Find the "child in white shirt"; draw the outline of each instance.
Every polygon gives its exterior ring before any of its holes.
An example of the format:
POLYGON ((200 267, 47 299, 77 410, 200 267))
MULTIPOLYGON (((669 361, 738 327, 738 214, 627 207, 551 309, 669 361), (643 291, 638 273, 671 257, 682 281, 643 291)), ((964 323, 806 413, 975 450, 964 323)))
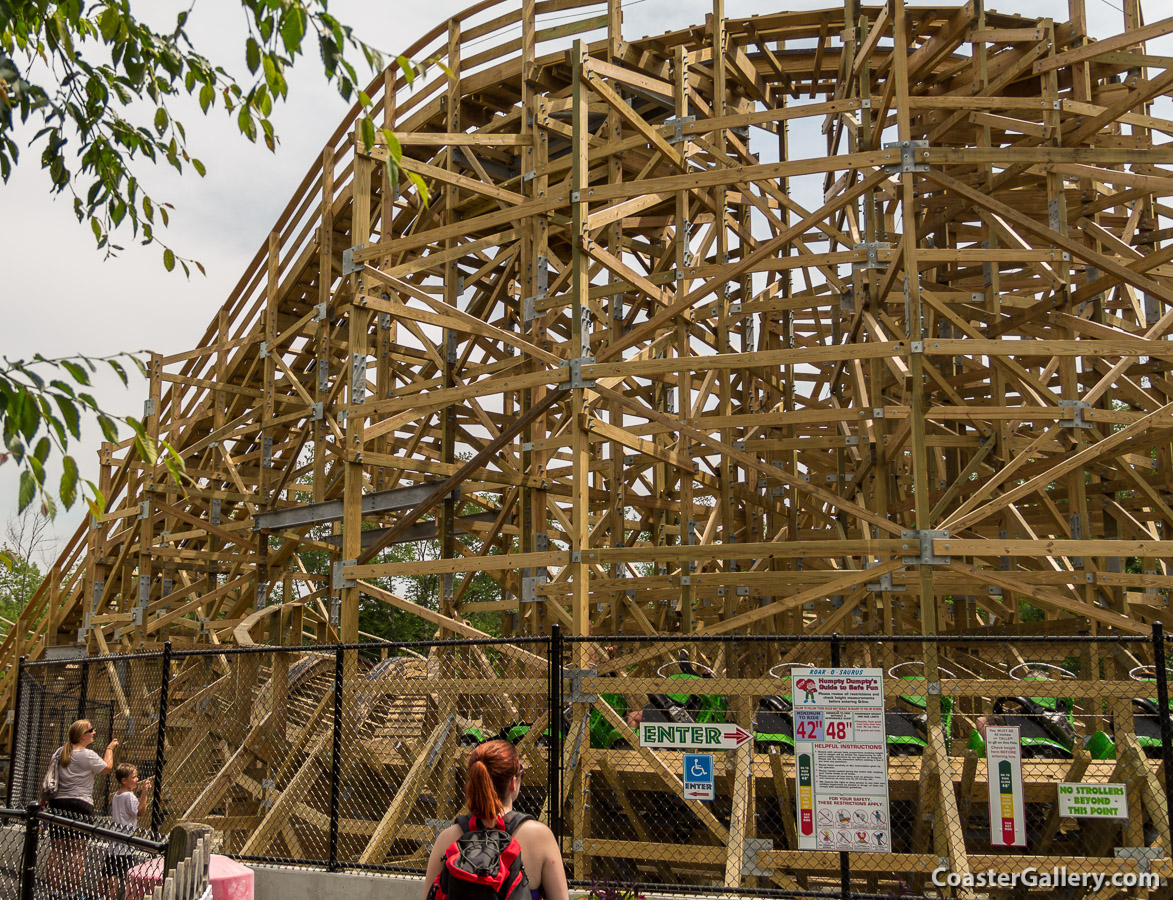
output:
MULTIPOLYGON (((132 833, 137 830, 140 818, 146 814, 150 807, 148 802, 151 786, 149 779, 139 783, 137 768, 129 763, 122 763, 114 768, 114 775, 119 787, 111 802, 111 814, 116 828, 132 833), (141 801, 136 791, 141 785, 142 791, 141 801)), ((122 897, 126 873, 137 863, 132 848, 126 844, 118 844, 103 865, 107 877, 110 900, 118 900, 122 897)))

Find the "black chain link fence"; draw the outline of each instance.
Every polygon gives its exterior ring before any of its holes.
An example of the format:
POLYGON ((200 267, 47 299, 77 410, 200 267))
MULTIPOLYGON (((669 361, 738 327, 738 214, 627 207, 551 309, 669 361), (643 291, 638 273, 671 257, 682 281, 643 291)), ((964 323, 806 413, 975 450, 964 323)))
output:
POLYGON ((166 842, 155 840, 143 829, 118 827, 106 816, 82 817, 45 812, 34 803, 26 810, 0 809, 0 900, 150 900, 156 887, 163 882, 166 842))
MULTIPOLYGON (((875 636, 610 637, 456 641, 309 647, 220 648, 24 664, 21 670, 9 804, 18 807, 34 800, 48 760, 79 713, 95 723, 99 749, 110 736, 120 739, 118 754, 156 782, 150 820, 157 831, 180 819, 206 823, 222 834, 222 850, 243 861, 421 875, 436 834, 461 811, 467 754, 483 740, 501 737, 516 743, 526 772, 517 806, 549 824, 559 839, 574 888, 847 897, 943 897, 966 891, 1007 899, 1077 887, 1130 894, 1138 877, 1164 873, 1169 865, 1168 799, 1173 757, 1164 638, 1158 625, 1153 635, 879 637, 875 636), (836 702, 834 680, 848 670, 867 687, 865 702, 836 702), (992 789, 986 752, 992 746, 995 772, 992 789)), ((95 787, 97 810, 107 810, 111 784, 95 787)))

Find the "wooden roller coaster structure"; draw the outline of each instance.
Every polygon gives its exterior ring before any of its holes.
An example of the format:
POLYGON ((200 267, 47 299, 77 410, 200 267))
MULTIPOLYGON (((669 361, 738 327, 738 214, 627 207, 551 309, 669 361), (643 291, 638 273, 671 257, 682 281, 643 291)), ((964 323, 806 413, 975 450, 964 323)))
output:
MULTIPOLYGON (((719 0, 701 25, 638 40, 624 38, 620 0, 485 0, 430 32, 405 55, 444 62, 408 90, 401 72, 389 68, 367 89, 378 131, 368 144, 355 108, 329 139, 234 290, 191 352, 151 358, 146 424, 184 459, 188 481, 178 486, 127 442, 102 446, 100 483, 107 510, 81 527, 3 645, 3 703, 12 706, 17 661, 79 647, 91 653, 259 643, 358 642, 360 598, 426 617, 443 637, 477 637, 468 613, 499 612, 505 636, 544 634, 557 621, 569 635, 736 634, 1144 634, 1166 614, 1173 521, 1173 207, 1173 121, 1154 115, 1153 104, 1173 93, 1173 67, 1145 44, 1173 31, 1173 18, 1145 24, 1139 0, 1124 0, 1121 33, 1093 40, 1082 0, 1070 0, 1070 22, 994 13, 975 0, 961 6, 860 5, 728 19, 719 0), (426 574, 443 578, 436 610, 396 596, 385 579, 426 574), (439 558, 420 562, 380 562, 385 547, 434 539, 439 558), (429 195, 385 169, 389 133, 429 195), (495 581, 496 597, 467 599, 474 576, 495 581), (302 560, 307 551, 330 557, 330 575, 302 560)), ((924 809, 957 819, 960 760, 948 757, 939 695, 929 695, 927 749, 896 775, 924 809)), ((772 883, 739 855, 758 780, 788 790, 780 768, 747 749, 731 825, 701 818, 721 844, 725 884, 772 883)), ((252 753, 246 737, 220 768, 173 792, 177 813, 209 814, 252 753)), ((1158 841, 1170 846, 1165 802, 1149 762, 1126 753, 1099 780, 1131 774, 1143 799, 1129 835, 1161 820, 1158 841)), ((257 667, 269 706, 232 724, 254 734, 273 724, 271 702, 317 676, 257 667)), ((584 756, 612 784, 663 774, 645 754, 584 756)), ((322 753, 324 710, 311 704, 303 720, 277 731, 303 755, 322 753)), ((762 694, 777 655, 749 671, 726 670, 737 703, 762 694)), ((264 806, 306 820, 303 767, 264 806)), ((247 852, 299 838, 254 809, 247 852)), ((939 681, 938 651, 882 646, 862 661, 889 666, 914 654, 939 681)), ((935 854, 968 866, 963 834, 932 831, 935 854)), ((402 828, 371 833, 362 858, 379 862, 402 828)), ((1108 682, 1153 658, 1140 651, 1109 660, 1108 682)), ((431 717, 418 720, 431 750, 454 747, 431 717)), ((619 654, 594 687, 634 671, 619 654)), ((377 690, 351 709, 387 718, 377 690)), ((568 837, 577 872, 585 872, 581 829, 568 837)), ((573 665, 588 669, 599 651, 575 644, 573 665)), ((535 657, 515 661, 518 680, 540 675, 535 657)), ((408 788, 435 783, 404 761, 408 788)), ((583 799, 590 777, 570 774, 567 788, 583 799)), ((985 679, 979 646, 965 672, 985 679)), ((575 702, 571 730, 583 727, 586 703, 575 702)), ((653 862, 688 862, 688 846, 653 862)), ((956 694, 991 695, 975 681, 956 694)))

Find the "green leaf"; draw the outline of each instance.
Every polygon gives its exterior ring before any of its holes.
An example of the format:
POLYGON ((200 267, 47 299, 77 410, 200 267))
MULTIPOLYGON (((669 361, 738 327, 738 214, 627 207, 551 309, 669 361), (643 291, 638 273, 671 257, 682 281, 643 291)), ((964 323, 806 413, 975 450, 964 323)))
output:
POLYGON ((255 39, 251 37, 247 39, 246 48, 246 63, 250 72, 255 74, 260 65, 261 57, 260 48, 255 39))
POLYGON ((103 11, 99 17, 99 28, 103 39, 108 43, 112 42, 117 37, 121 21, 121 17, 117 8, 113 5, 109 5, 103 11))
POLYGON ((163 107, 159 107, 156 111, 154 122, 155 128, 159 135, 163 135, 166 131, 169 120, 168 114, 163 107))
POLYGON ((36 494, 36 483, 32 472, 26 469, 21 474, 19 486, 18 501, 18 512, 22 512, 29 506, 36 494))
POLYGON ((0 549, 0 565, 3 565, 9 572, 14 571, 16 564, 16 560, 12 553, 6 549, 0 549))
POLYGON ((301 43, 306 31, 305 11, 301 6, 292 5, 288 10, 281 24, 281 34, 283 43, 287 53, 291 56, 296 55, 300 50, 301 43))
POLYGON ((390 158, 398 165, 402 159, 402 149, 400 144, 393 131, 388 128, 383 128, 381 131, 388 148, 390 158))
POLYGON ((88 375, 84 368, 76 363, 67 360, 62 362, 62 365, 78 384, 89 386, 90 382, 88 375))
POLYGON ((242 104, 237 118, 239 130, 252 142, 255 142, 257 133, 256 129, 256 125, 252 117, 248 104, 242 104))
POLYGON ((157 460, 158 454, 158 450, 154 443, 144 433, 136 430, 135 445, 139 455, 144 461, 152 466, 157 460))
POLYGON ((165 249, 163 255, 164 265, 167 271, 172 271, 175 266, 175 257, 174 252, 170 249, 165 249))
POLYGON ((47 459, 51 449, 51 445, 48 437, 42 437, 37 444, 33 453, 33 458, 43 466, 47 459))
POLYGON ((77 464, 72 457, 67 455, 63 459, 64 472, 61 480, 59 493, 62 503, 67 510, 71 508, 76 500, 77 494, 78 472, 77 464))
POLYGON ((55 400, 71 435, 76 439, 80 439, 80 415, 74 403, 63 397, 55 397, 55 400))
POLYGON ((201 87, 199 101, 203 111, 205 114, 214 102, 215 96, 215 88, 210 84, 206 83, 201 87))
POLYGON ((416 173, 409 170, 404 170, 407 177, 412 184, 414 184, 419 192, 422 201, 425 207, 429 206, 430 198, 430 194, 422 177, 416 173))
POLYGON ((413 87, 415 76, 414 67, 409 59, 401 55, 395 59, 398 65, 403 72, 409 87, 413 87))
POLYGON ((375 135, 375 131, 373 123, 369 117, 365 117, 361 120, 360 129, 365 150, 368 154, 374 145, 375 135))
POLYGON ((198 174, 203 178, 206 174, 206 168, 202 161, 197 158, 192 158, 191 162, 198 174))
POLYGON ((99 425, 106 440, 110 442, 118 442, 118 434, 117 429, 114 423, 109 417, 104 414, 99 414, 98 419, 99 425))
POLYGON ((105 499, 103 494, 97 486, 92 481, 86 480, 85 484, 94 498, 87 498, 87 504, 91 513, 95 518, 99 518, 103 514, 105 507, 105 499))
POLYGON ((110 359, 108 362, 110 366, 116 373, 122 382, 124 386, 128 386, 128 378, 125 368, 116 360, 110 359))

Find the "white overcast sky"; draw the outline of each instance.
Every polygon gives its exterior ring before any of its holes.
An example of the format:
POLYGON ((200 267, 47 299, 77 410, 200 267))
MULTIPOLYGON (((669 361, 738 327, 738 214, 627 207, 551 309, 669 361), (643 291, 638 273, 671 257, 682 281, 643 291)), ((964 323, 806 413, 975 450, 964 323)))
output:
MULTIPOLYGON (((162 168, 138 173, 155 196, 176 206, 165 240, 181 254, 202 261, 208 277, 165 272, 159 248, 137 246, 126 233, 117 242, 128 248, 116 259, 103 259, 87 226, 77 224, 69 196, 51 197, 37 151, 22 148, 36 128, 15 135, 24 152, 15 176, 0 189, 0 355, 13 358, 81 353, 94 356, 144 348, 167 354, 191 349, 265 238, 272 224, 346 110, 346 105, 324 80, 315 51, 290 73, 290 99, 272 115, 281 143, 275 155, 243 139, 222 111, 205 119, 192 103, 180 117, 187 127, 190 151, 205 162, 209 174, 202 180, 191 171, 181 178, 162 168)), ((469 5, 468 0, 431 0, 425 3, 332 0, 330 10, 374 46, 398 54, 429 29, 469 5)), ((243 68, 243 13, 237 0, 198 0, 188 23, 198 48, 216 62, 237 71, 243 68)), ((713 4, 700 0, 625 0, 624 34, 629 40, 703 22, 713 4)), ((116 413, 140 415, 147 384, 135 374, 127 390, 111 375, 96 381, 99 402, 116 413)), ((729 17, 832 6, 829 0, 726 0, 729 17)), ((1122 30, 1121 12, 1110 0, 1087 0, 1091 34, 1106 37, 1122 30)), ((170 26, 178 5, 170 0, 136 0, 131 7, 161 28, 170 26)), ((97 479, 97 430, 90 426, 75 451, 84 478, 97 479)), ((0 466, 0 518, 15 515, 17 471, 12 464, 0 466)), ((1067 0, 1019 0, 1017 12, 1067 20, 1067 0)), ((58 539, 67 539, 81 522, 81 505, 59 515, 54 527, 58 539)), ((1145 0, 1146 23, 1161 18, 1164 1, 1145 0)), ((1149 53, 1173 53, 1166 40, 1149 44, 1149 53)))

